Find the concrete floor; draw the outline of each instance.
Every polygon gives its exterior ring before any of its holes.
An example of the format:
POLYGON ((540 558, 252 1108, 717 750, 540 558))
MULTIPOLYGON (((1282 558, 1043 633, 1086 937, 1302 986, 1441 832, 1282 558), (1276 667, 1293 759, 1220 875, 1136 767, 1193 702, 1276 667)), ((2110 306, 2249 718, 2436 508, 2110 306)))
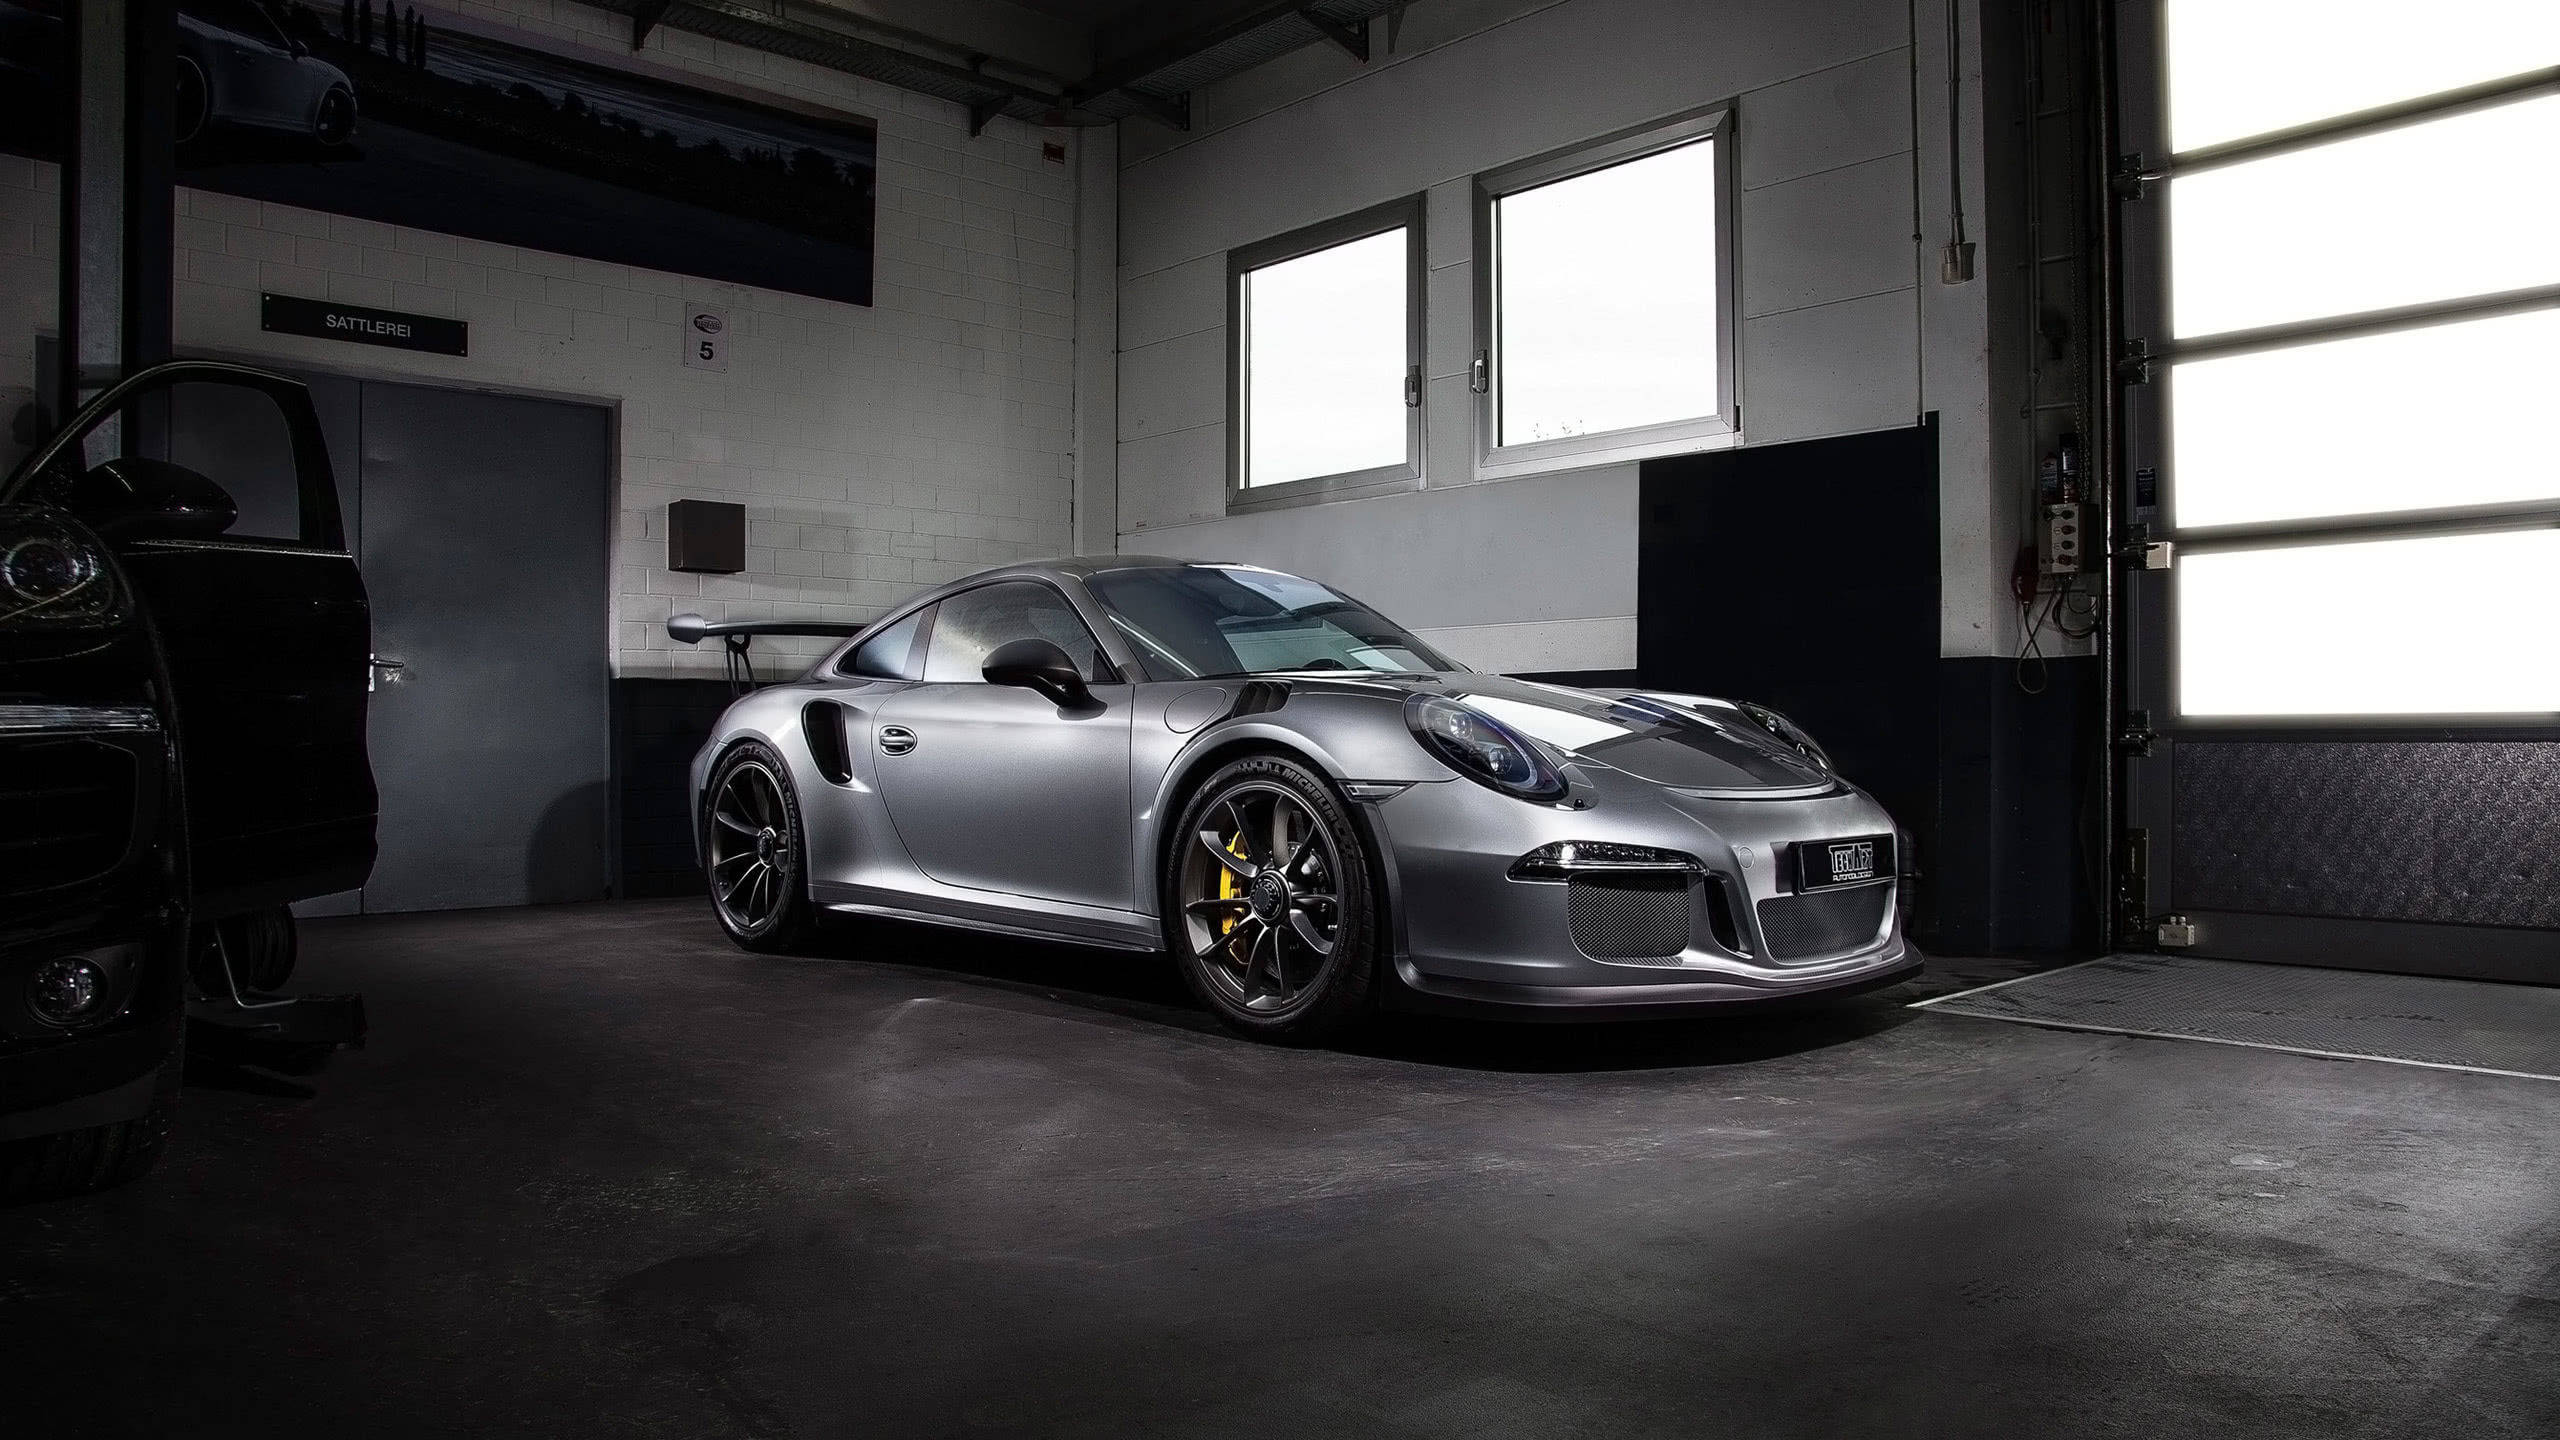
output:
POLYGON ((1814 1017, 1581 1030, 1409 1022, 1357 1055, 1260 1049, 1214 1029, 1157 963, 884 926, 850 933, 841 959, 762 959, 730 950, 697 903, 644 904, 312 923, 303 981, 367 992, 375 1041, 302 1083, 201 1066, 170 1158, 143 1184, 104 1197, 0 1212, 0 1429, 10 1434, 1417 1436, 2560 1435, 2560 1086, 2188 1044, 2051 1032, 1902 1010, 1909 988, 1814 1017))

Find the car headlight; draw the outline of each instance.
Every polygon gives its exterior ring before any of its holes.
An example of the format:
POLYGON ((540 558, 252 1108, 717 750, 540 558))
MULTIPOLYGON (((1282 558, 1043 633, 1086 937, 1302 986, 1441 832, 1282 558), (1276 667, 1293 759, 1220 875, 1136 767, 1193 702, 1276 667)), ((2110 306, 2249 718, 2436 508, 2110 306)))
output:
POLYGON ((0 629, 83 629, 111 624, 123 618, 123 591, 99 542, 83 527, 56 512, 22 507, 0 509, 0 629))
POLYGON ((1564 777, 1531 743, 1490 716, 1445 697, 1415 694, 1407 699, 1404 711, 1408 726, 1424 747, 1464 776, 1502 792, 1533 801, 1560 801, 1570 792, 1564 777))
POLYGON ((1835 768, 1826 752, 1804 731, 1785 715, 1762 706, 1745 703, 1739 707, 1764 729, 1784 744, 1806 757, 1828 772, 1835 768))

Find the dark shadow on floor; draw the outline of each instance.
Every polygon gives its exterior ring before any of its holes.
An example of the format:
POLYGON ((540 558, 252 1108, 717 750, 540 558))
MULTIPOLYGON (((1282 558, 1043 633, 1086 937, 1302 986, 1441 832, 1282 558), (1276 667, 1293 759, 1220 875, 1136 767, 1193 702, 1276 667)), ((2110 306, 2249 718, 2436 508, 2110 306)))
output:
MULTIPOLYGON (((1564 1023, 1445 1017, 1395 1012, 1339 1048, 1382 1059, 1474 1070, 1529 1073, 1563 1073, 1727 1065, 1822 1050, 1889 1032, 1920 1017, 1905 1007, 1920 996, 1915 986, 1904 985, 1843 999, 1690 1019, 1564 1023)), ((835 921, 827 924, 811 957, 891 965, 979 981, 1080 1008, 1203 1034, 1230 1034, 1190 993, 1167 957, 963 933, 932 926, 885 920, 835 921)))

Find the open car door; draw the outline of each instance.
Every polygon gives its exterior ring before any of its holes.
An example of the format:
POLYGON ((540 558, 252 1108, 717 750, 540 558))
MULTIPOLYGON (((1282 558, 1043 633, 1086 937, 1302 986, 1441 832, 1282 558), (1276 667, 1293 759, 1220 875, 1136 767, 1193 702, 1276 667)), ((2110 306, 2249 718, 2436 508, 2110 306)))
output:
POLYGON ((71 512, 107 541, 150 615, 174 701, 196 919, 210 920, 361 885, 374 863, 377 799, 365 739, 371 620, 361 579, 346 542, 319 416, 300 382, 243 365, 179 360, 146 369, 99 395, 0 483, 0 503, 50 504, 71 512))

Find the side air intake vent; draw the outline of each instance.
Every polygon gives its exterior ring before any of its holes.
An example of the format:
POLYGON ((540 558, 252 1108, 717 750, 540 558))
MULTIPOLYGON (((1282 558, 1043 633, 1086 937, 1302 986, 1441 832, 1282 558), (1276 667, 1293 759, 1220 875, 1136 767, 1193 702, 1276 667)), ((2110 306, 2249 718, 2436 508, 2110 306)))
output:
POLYGON ((1286 703, 1291 690, 1283 681, 1251 680, 1240 687, 1236 700, 1224 718, 1231 719, 1277 711, 1286 703))
POLYGON ((832 783, 848 784, 852 777, 845 735, 843 707, 833 702, 821 700, 809 703, 803 709, 803 728, 810 752, 820 772, 832 783))

